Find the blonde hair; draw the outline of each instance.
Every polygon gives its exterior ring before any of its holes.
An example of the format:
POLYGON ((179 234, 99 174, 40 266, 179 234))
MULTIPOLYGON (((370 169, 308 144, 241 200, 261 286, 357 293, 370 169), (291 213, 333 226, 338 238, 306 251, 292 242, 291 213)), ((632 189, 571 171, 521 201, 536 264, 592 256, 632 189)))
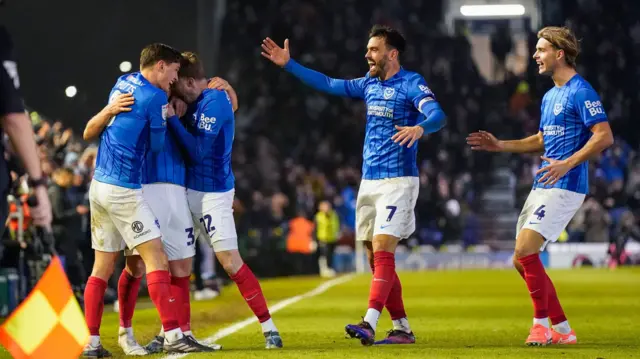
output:
POLYGON ((563 50, 565 55, 565 60, 568 65, 574 68, 576 67, 576 59, 580 52, 580 48, 579 43, 572 31, 566 27, 559 27, 549 26, 540 30, 537 35, 538 39, 543 38, 549 42, 558 50, 563 50))

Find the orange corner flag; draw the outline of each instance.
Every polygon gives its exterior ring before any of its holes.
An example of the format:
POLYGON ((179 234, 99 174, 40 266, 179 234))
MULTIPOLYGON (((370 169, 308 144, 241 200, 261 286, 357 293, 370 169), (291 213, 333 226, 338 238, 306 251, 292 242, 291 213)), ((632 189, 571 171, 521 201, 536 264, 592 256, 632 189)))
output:
POLYGON ((0 328, 0 342, 12 355, 16 359, 42 359, 46 358, 67 359, 77 359, 80 355, 89 338, 89 332, 81 309, 75 297, 58 257, 54 257, 44 274, 30 294, 13 312, 0 328))

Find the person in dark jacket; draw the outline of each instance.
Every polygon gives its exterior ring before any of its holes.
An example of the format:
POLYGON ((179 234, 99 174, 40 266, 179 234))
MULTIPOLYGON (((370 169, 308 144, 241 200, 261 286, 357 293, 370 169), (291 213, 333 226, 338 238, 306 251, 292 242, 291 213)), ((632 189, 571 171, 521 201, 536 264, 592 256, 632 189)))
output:
POLYGON ((83 267, 80 262, 78 252, 78 244, 82 239, 82 225, 83 217, 87 214, 89 210, 87 206, 82 204, 78 205, 74 204, 68 194, 69 189, 72 185, 73 178, 74 174, 72 170, 67 168, 56 169, 52 176, 53 182, 48 191, 52 207, 53 218, 52 225, 53 234, 56 242, 56 249, 60 256, 64 257, 65 269, 72 285, 77 287, 81 286, 86 277, 83 267))

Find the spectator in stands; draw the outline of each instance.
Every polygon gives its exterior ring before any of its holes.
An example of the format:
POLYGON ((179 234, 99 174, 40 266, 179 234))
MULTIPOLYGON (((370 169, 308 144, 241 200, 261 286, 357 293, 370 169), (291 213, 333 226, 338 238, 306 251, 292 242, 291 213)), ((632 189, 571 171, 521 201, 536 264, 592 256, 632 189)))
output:
POLYGON ((290 258, 288 261, 290 269, 290 273, 297 274, 310 274, 314 273, 313 254, 316 250, 317 245, 313 242, 313 232, 315 227, 314 222, 308 219, 304 211, 298 211, 298 215, 289 221, 286 247, 290 258))
POLYGON ((74 286, 80 287, 85 280, 84 269, 79 260, 78 246, 83 237, 82 230, 82 224, 83 216, 87 215, 89 211, 88 205, 80 204, 74 204, 70 199, 68 191, 72 187, 74 174, 72 170, 67 168, 60 168, 55 171, 52 178, 53 182, 48 190, 49 196, 52 206, 53 217, 52 226, 53 233, 56 240, 56 248, 62 258, 64 258, 65 268, 69 278, 70 283, 74 286))
POLYGON ((338 216, 336 212, 329 201, 325 200, 319 203, 318 210, 315 217, 316 238, 318 242, 319 259, 318 260, 321 276, 326 277, 331 277, 335 276, 335 270, 333 267, 333 258, 340 229, 340 224, 338 216))

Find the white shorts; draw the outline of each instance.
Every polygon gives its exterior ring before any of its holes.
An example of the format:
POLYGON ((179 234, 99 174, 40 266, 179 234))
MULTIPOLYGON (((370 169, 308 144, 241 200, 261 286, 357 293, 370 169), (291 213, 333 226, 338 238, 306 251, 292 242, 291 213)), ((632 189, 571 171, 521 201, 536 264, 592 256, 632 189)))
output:
POLYGON ((219 193, 201 192, 189 189, 187 191, 187 198, 194 225, 197 229, 197 234, 201 240, 205 240, 211 245, 215 252, 234 250, 238 250, 238 244, 237 235, 233 213, 233 205, 235 190, 219 193))
POLYGON ((419 177, 399 177, 395 178, 376 180, 362 180, 357 197, 356 212, 356 239, 360 241, 371 241, 374 236, 380 234, 392 235, 401 239, 407 238, 414 232, 416 227, 414 210, 419 192, 419 177))
MULTIPOLYGON (((156 216, 160 230, 162 234, 162 242, 169 261, 179 260, 193 257, 195 254, 195 241, 196 235, 188 205, 186 193, 186 188, 174 184, 166 183, 143 184, 142 192, 144 198, 153 212, 156 216)), ((124 255, 138 255, 138 251, 126 249, 124 255)))
POLYGON ((524 228, 532 230, 540 234, 545 238, 545 243, 541 246, 543 251, 548 242, 555 242, 566 227, 582 204, 587 195, 575 192, 557 188, 534 188, 530 193, 524 205, 518 220, 516 231, 516 239, 520 231, 524 228))
POLYGON ((132 189, 108 184, 93 180, 91 184, 89 197, 91 214, 92 248, 99 251, 108 252, 117 252, 122 250, 126 247, 135 248, 140 244, 161 237, 161 233, 158 227, 156 218, 143 197, 141 189, 132 189))

